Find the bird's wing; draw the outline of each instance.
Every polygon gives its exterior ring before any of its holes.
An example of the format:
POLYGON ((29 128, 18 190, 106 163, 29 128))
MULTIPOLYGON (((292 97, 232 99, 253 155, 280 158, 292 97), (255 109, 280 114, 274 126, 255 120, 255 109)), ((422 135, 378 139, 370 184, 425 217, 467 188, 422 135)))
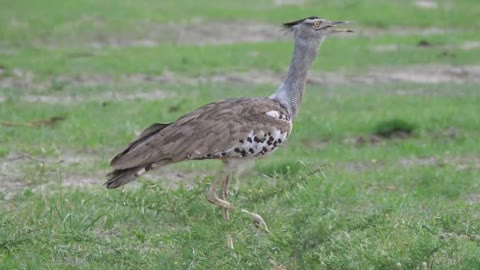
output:
POLYGON ((161 130, 170 125, 171 123, 168 124, 154 123, 143 131, 138 135, 137 139, 130 143, 127 148, 125 148, 122 152, 118 154, 113 158, 112 163, 113 163, 122 156, 143 142, 153 135, 157 133, 161 130))
POLYGON ((138 143, 133 143, 125 150, 112 160, 111 164, 114 169, 126 169, 143 165, 159 163, 164 164, 177 162, 188 159, 235 158, 241 158, 264 154, 273 150, 287 138, 292 128, 292 124, 287 110, 277 102, 266 98, 245 98, 241 99, 230 99, 208 104, 180 118, 176 121, 153 132, 147 132, 148 137, 144 139, 137 139, 138 143))

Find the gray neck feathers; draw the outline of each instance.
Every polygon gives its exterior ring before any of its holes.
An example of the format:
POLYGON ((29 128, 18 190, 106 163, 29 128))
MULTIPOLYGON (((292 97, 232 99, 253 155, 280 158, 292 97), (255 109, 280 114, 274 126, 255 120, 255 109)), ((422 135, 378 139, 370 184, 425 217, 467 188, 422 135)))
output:
POLYGON ((296 117, 303 97, 308 70, 313 62, 318 52, 320 46, 324 39, 318 40, 311 42, 306 42, 298 38, 295 38, 295 43, 293 55, 286 79, 282 85, 278 89, 270 98, 275 100, 286 106, 291 115, 293 121, 296 117))

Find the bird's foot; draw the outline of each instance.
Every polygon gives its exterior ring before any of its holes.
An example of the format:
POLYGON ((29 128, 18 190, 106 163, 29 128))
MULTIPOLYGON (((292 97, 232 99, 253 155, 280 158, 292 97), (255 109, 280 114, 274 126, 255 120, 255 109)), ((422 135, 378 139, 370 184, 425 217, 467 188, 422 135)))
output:
POLYGON ((234 210, 235 208, 228 202, 224 200, 219 198, 216 196, 208 196, 207 199, 209 202, 218 206, 223 209, 230 210, 234 210))
POLYGON ((227 234, 226 237, 227 242, 227 246, 231 249, 234 249, 233 243, 233 239, 231 235, 229 234, 227 234))
POLYGON ((259 215, 255 213, 250 212, 244 209, 242 209, 241 212, 245 213, 251 216, 252 219, 256 227, 268 233, 269 231, 266 223, 263 218, 259 215))

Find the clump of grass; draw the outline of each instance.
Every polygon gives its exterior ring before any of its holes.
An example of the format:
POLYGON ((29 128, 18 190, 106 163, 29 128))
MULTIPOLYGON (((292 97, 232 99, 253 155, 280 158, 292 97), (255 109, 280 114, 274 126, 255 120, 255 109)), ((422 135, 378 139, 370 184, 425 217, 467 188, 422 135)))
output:
POLYGON ((375 126, 373 130, 373 134, 385 138, 404 138, 409 137, 412 135, 416 128, 414 124, 401 119, 392 119, 390 120, 382 121, 375 126))

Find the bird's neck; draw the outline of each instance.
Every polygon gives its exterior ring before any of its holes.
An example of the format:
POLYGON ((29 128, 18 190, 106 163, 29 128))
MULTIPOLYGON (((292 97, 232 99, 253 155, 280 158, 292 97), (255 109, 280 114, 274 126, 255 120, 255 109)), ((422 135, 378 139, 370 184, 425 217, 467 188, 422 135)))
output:
POLYGON ((313 62, 318 52, 320 46, 323 41, 323 39, 316 42, 307 43, 301 40, 296 39, 294 49, 293 55, 286 79, 280 86, 278 89, 270 98, 275 100, 286 106, 291 115, 293 120, 295 119, 298 113, 300 105, 302 101, 305 87, 308 70, 313 62))

